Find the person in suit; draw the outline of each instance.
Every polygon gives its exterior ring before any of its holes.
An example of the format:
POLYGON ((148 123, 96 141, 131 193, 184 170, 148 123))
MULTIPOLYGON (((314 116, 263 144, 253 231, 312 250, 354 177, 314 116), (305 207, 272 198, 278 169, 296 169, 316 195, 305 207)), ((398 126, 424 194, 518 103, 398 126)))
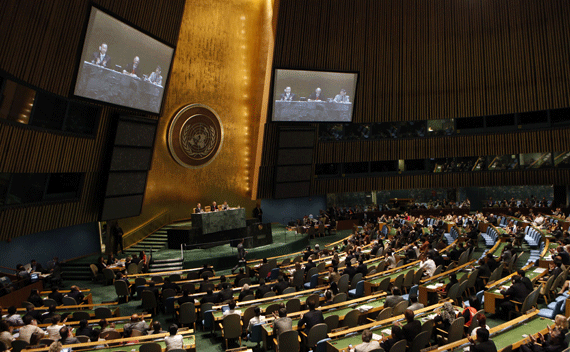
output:
POLYGON ((286 87, 284 90, 284 94, 283 92, 280 96, 280 101, 293 101, 297 100, 296 95, 292 93, 291 92, 291 87, 286 87))
POLYGON ((66 296, 73 298, 74 298, 77 303, 77 304, 86 303, 87 303, 87 300, 84 299, 84 294, 78 289, 80 288, 74 285, 70 287, 70 291, 66 296))
POLYGON ((395 325, 393 325, 391 331, 391 335, 383 340, 384 341, 380 343, 381 348, 383 348, 385 352, 386 351, 390 351, 390 350, 394 344, 398 342, 404 338, 402 330, 399 326, 395 325))
POLYGON ((244 268, 242 267, 243 268, 239 268, 239 273, 235 276, 234 283, 234 287, 238 287, 241 279, 248 278, 249 276, 250 275, 246 274, 244 268))
POLYGON ((489 330, 483 328, 478 329, 476 334, 477 336, 477 342, 474 341, 470 335, 468 338, 472 345, 470 348, 470 352, 498 352, 494 342, 491 340, 489 340, 489 330))
POLYGON ((119 246, 120 248, 122 253, 124 254, 123 240, 123 231, 121 227, 117 225, 111 229, 114 240, 114 246, 115 250, 114 252, 118 254, 119 252, 119 246))
MULTIPOLYGON (((183 293, 182 297, 181 297, 177 299, 179 306, 180 306, 185 303, 191 302, 192 303, 194 302, 194 298, 193 298, 189 296, 189 292, 188 290, 184 290, 183 293)), ((213 302, 212 302, 210 303, 215 303, 213 302)))
POLYGON ((200 301, 200 304, 209 303, 217 303, 218 301, 218 296, 215 294, 214 294, 212 289, 208 289, 206 295, 203 296, 200 301))
POLYGON ((359 264, 356 270, 357 273, 361 273, 364 278, 368 273, 368 268, 366 264, 365 265, 363 259, 359 260, 359 264))
POLYGON ((28 298, 27 299, 28 302, 32 303, 35 307, 39 307, 43 306, 43 300, 39 294, 38 290, 36 289, 32 289, 30 294, 28 298))
POLYGON ((500 316, 505 320, 508 316, 508 312, 515 309, 515 304, 511 300, 519 302, 523 302, 530 292, 531 292, 522 281, 521 276, 515 274, 512 279, 512 284, 506 291, 502 289, 501 293, 505 298, 502 303, 499 304, 500 312, 500 316))
POLYGON ((380 346, 378 342, 374 340, 372 340, 372 332, 368 329, 364 329, 361 337, 363 342, 360 344, 355 346, 355 352, 367 352, 375 350, 380 348, 380 346))
POLYGON ((132 314, 130 323, 125 324, 123 328, 126 336, 130 336, 133 329, 142 332, 144 336, 148 333, 149 325, 137 314, 132 314))
POLYGON ((201 207, 201 203, 198 203, 195 209, 195 213, 202 213, 203 211, 201 207))
POLYGON ((321 88, 316 88, 316 89, 313 93, 312 92, 308 98, 308 100, 309 102, 314 101, 325 101, 326 99, 322 93, 322 92, 321 88))
POLYGON ((410 293, 409 298, 411 305, 407 308, 413 311, 423 308, 424 308, 424 304, 418 302, 418 298, 417 294, 411 294, 410 293))
POLYGON ((162 292, 167 289, 172 289, 176 292, 179 293, 181 290, 180 286, 177 284, 171 281, 169 277, 165 277, 167 278, 164 278, 164 282, 162 288, 162 292))
POLYGON ((61 337, 62 338, 58 341, 63 345, 73 344, 77 344, 81 342, 76 338, 71 335, 68 326, 64 326, 60 329, 59 333, 61 337))
POLYGON ((250 295, 254 296, 252 295, 254 294, 250 289, 250 288, 248 284, 244 284, 238 298, 238 301, 241 302, 245 299, 244 298, 250 295))
POLYGON ((107 67, 107 65, 111 59, 111 57, 107 54, 108 46, 106 43, 102 43, 99 47, 97 52, 94 52, 93 55, 91 62, 92 63, 100 66, 107 67))
POLYGON ((85 320, 81 320, 79 326, 76 330, 75 335, 78 336, 86 336, 90 338, 93 334, 93 328, 90 327, 87 320, 83 319, 85 320))
POLYGON ((279 335, 284 332, 292 330, 292 319, 288 317, 287 316, 287 312, 286 308, 279 308, 278 313, 274 312, 273 314, 275 318, 274 323, 274 330, 273 328, 274 335, 277 339, 278 342, 279 340, 279 335))
POLYGON ((278 281, 274 286, 275 290, 276 290, 278 295, 281 295, 285 289, 289 287, 289 283, 286 279, 285 281, 284 277, 281 275, 278 276, 278 281))
POLYGON ((321 311, 316 311, 316 304, 313 300, 308 300, 307 304, 309 308, 309 312, 302 314, 298 323, 298 331, 305 327, 305 333, 309 333, 310 329, 314 326, 320 323, 324 323, 324 317, 321 311))
POLYGON ((411 309, 406 309, 404 316, 406 321, 406 325, 401 326, 401 322, 396 322, 402 329, 404 337, 407 341, 407 345, 411 345, 414 340, 421 331, 421 322, 418 320, 414 320, 414 313, 411 309))
POLYGON ((259 285, 255 295, 256 299, 263 298, 266 293, 271 291, 271 287, 267 285, 265 285, 265 279, 261 278, 259 280, 259 285))
POLYGON ((42 268, 41 264, 40 264, 34 259, 32 259, 30 265, 31 263, 31 272, 43 272, 43 268, 42 268))
POLYGON ((356 268, 353 267, 351 263, 352 262, 347 259, 345 262, 346 266, 342 274, 342 275, 347 274, 349 275, 349 281, 353 281, 352 280, 355 275, 357 271, 356 268))
POLYGON ((230 285, 226 283, 226 287, 222 290, 218 292, 218 302, 221 303, 225 301, 229 300, 233 298, 233 291, 230 287, 230 285))
POLYGON ((391 292, 392 294, 386 297, 386 299, 384 305, 385 308, 392 307, 396 306, 398 303, 404 300, 401 296, 400 288, 393 286, 391 292))
POLYGON ((210 211, 213 212, 218 211, 218 207, 216 201, 212 201, 214 202, 212 203, 210 211))
POLYGON ((123 74, 127 74, 132 76, 135 77, 139 77, 139 68, 140 58, 137 56, 135 56, 132 63, 127 64, 125 69, 123 70, 123 74))
POLYGON ((98 257, 97 263, 95 264, 97 268, 99 273, 103 273, 103 271, 107 266, 107 264, 106 264, 103 256, 99 256, 101 257, 98 257))
POLYGON ((154 281, 150 280, 148 283, 148 287, 143 290, 146 291, 152 291, 155 296, 158 303, 160 300, 160 291, 158 287, 156 287, 156 283, 154 281))
POLYGON ((346 90, 345 89, 341 89, 339 93, 339 94, 336 95, 333 101, 337 103, 349 103, 349 98, 346 94, 346 90))
MULTIPOLYGON (((309 272, 309 270, 317 266, 316 265, 315 262, 314 264, 311 258, 308 258, 307 263, 306 265, 305 263, 305 274, 309 272)), ((309 279, 311 278, 306 278, 309 279)))
POLYGON ((63 304, 62 299, 63 301, 63 294, 59 292, 57 287, 53 287, 51 293, 49 293, 48 298, 55 300, 58 305, 59 305, 63 304))
POLYGON ((237 256, 238 262, 235 267, 231 269, 232 274, 239 267, 246 264, 246 254, 249 253, 245 250, 244 243, 245 239, 243 237, 240 242, 237 246, 237 256))
POLYGON ((253 217, 258 219, 260 221, 258 222, 263 222, 262 220, 263 212, 259 204, 257 204, 256 208, 253 209, 252 213, 253 217))
POLYGON ((162 86, 162 80, 163 78, 161 74, 161 67, 159 66, 157 66, 156 70, 151 73, 148 79, 148 81, 152 83, 157 85, 162 86))

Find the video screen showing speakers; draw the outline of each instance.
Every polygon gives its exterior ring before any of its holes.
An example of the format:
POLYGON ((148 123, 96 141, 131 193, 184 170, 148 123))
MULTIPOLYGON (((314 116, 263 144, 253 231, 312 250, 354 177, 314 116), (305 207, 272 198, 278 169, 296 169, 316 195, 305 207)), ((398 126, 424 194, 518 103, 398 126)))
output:
POLYGON ((332 72, 284 69, 275 69, 273 85, 273 98, 272 121, 277 122, 351 122, 358 74, 346 72, 332 72))
POLYGON ((92 6, 89 19, 78 69, 78 73, 73 95, 156 114, 160 113, 165 89, 174 52, 173 48, 130 26, 97 8, 92 6))

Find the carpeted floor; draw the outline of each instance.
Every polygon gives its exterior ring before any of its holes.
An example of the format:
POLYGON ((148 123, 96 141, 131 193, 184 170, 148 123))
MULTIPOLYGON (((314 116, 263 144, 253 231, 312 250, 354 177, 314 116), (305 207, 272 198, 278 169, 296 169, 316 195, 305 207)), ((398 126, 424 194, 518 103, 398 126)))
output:
MULTIPOLYGON (((195 332, 197 350, 201 352, 216 352, 225 351, 225 343, 218 328, 217 333, 213 336, 208 332, 203 332, 198 324, 198 331, 195 332)), ((115 301, 117 298, 113 286, 105 286, 89 281, 77 281, 77 282, 65 281, 66 288, 73 284, 76 284, 83 288, 87 288, 91 289, 95 303, 99 303, 109 301, 115 301)), ((187 254, 198 257, 203 261, 208 261, 213 256, 219 255, 219 252, 235 251, 235 249, 217 247, 206 250, 193 250, 187 254)), ((134 300, 120 305, 121 315, 126 316, 136 313, 142 313, 141 302, 137 300, 134 300)), ((334 236, 330 236, 322 238, 311 239, 309 243, 312 247, 317 243, 322 246, 340 239, 348 235, 348 231, 344 231, 334 236)), ((153 319, 160 321, 164 329, 167 329, 169 325, 173 323, 172 316, 160 313, 153 319)), ((487 315, 487 323, 491 328, 505 322, 487 315)), ((517 267, 521 267, 528 260, 528 248, 523 248, 525 251, 517 263, 517 267)), ((484 248, 484 244, 481 244, 479 249, 475 253, 474 257, 478 258, 482 255, 484 248)), ((227 274, 231 271, 227 268, 215 271, 218 275, 227 274)), ((250 342, 242 341, 242 346, 254 347, 257 344, 250 342)), ((238 347, 237 340, 229 348, 238 347)), ((277 242, 271 246, 278 246, 280 242, 277 242)), ((541 303, 538 308, 544 307, 544 303, 541 303)), ((286 236, 292 236, 292 233, 287 233, 286 236)), ((279 234, 275 240, 280 240, 279 234)), ((168 254, 160 254, 165 256, 168 254)))

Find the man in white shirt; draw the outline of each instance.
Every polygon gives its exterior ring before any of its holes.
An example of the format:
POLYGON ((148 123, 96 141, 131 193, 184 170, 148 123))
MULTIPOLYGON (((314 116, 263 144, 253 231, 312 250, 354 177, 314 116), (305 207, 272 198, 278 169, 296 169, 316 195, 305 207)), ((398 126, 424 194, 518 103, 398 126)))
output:
POLYGON ((169 328, 169 330, 170 336, 165 337, 164 339, 166 347, 166 352, 173 350, 183 349, 183 336, 178 334, 177 335, 178 327, 176 324, 172 324, 169 328))
POLYGON ((427 257, 422 257, 422 261, 419 268, 423 268, 427 277, 432 277, 436 269, 436 266, 431 254, 428 254, 427 257))
POLYGON ((363 342, 355 347, 355 352, 367 352, 375 350, 380 348, 380 346, 378 342, 374 340, 372 340, 372 333, 369 329, 365 329, 362 333, 362 340, 363 342))
POLYGON ((25 342, 30 343, 31 336, 36 333, 43 335, 47 335, 47 333, 43 330, 37 326, 37 321, 29 315, 24 315, 23 320, 25 325, 19 329, 19 335, 18 340, 27 341, 25 342))

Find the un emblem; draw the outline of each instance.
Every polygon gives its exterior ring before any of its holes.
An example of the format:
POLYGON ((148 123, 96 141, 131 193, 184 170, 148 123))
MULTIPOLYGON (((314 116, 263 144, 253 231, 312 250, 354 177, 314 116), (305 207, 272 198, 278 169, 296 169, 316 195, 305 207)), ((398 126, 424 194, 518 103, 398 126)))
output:
POLYGON ((216 113, 212 109, 205 105, 199 104, 192 104, 184 107, 177 112, 171 123, 168 134, 168 142, 170 151, 173 158, 181 165, 188 168, 199 168, 209 164, 217 155, 220 151, 223 140, 223 127, 220 119, 216 113))

